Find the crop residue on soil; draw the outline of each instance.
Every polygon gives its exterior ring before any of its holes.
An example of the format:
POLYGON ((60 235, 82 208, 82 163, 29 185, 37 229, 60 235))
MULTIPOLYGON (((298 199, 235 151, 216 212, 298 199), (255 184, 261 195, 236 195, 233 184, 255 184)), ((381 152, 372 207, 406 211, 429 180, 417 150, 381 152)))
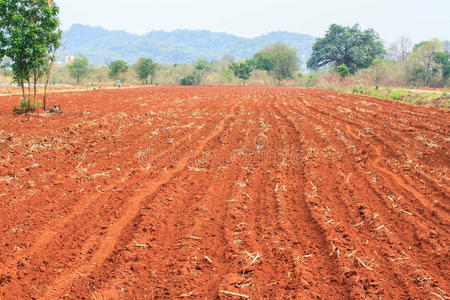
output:
POLYGON ((54 299, 59 298, 120 299, 145 298, 225 298, 374 299, 446 299, 450 296, 449 239, 449 111, 413 106, 395 102, 313 89, 237 87, 156 87, 148 88, 50 94, 49 104, 60 104, 64 113, 58 115, 36 114, 17 116, 10 113, 19 96, 0 96, 0 299, 27 298, 54 299))

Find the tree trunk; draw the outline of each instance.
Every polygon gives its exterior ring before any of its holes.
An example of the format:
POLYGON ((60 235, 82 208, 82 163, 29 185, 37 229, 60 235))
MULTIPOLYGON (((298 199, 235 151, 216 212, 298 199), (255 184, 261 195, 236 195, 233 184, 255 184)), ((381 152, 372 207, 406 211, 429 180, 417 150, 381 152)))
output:
POLYGON ((30 78, 27 79, 28 87, 28 107, 30 107, 31 101, 31 89, 30 78))
POLYGON ((34 85, 33 89, 34 95, 33 105, 36 106, 37 96, 37 82, 38 78, 36 77, 38 77, 36 72, 35 72, 33 80, 34 81, 34 85))
POLYGON ((47 72, 47 76, 45 85, 44 90, 43 102, 43 106, 44 112, 46 109, 46 104, 47 88, 49 81, 53 64, 54 63, 55 55, 55 49, 53 52, 53 55, 50 61, 49 68, 47 72))
POLYGON ((24 102, 26 98, 25 91, 24 82, 22 80, 21 85, 23 97, 24 102))

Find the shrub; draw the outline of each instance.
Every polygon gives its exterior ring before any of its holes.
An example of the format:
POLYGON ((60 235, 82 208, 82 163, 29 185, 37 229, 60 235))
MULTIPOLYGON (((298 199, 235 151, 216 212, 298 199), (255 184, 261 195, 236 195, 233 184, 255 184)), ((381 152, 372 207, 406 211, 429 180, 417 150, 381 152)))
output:
POLYGON ((337 71, 340 77, 343 78, 349 75, 349 71, 347 66, 345 64, 341 64, 341 65, 337 67, 337 71))
POLYGON ((353 88, 352 86, 351 93, 356 94, 365 94, 367 90, 367 88, 362 86, 354 86, 353 88))
POLYGON ((195 76, 194 74, 190 74, 180 80, 180 84, 184 86, 191 86, 195 84, 196 83, 195 76))
POLYGON ((390 93, 390 98, 393 100, 401 100, 401 93, 397 91, 394 91, 390 93))
POLYGON ((19 114, 26 113, 26 112, 34 110, 37 106, 38 105, 34 103, 30 100, 32 99, 24 99, 19 102, 19 108, 15 107, 14 108, 14 112, 19 114))

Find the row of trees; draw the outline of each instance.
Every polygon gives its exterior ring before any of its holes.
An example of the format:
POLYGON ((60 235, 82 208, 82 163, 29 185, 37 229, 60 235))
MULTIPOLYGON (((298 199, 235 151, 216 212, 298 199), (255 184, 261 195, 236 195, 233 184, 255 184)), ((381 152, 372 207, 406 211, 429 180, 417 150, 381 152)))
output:
POLYGON ((443 48, 443 43, 436 39, 429 41, 424 41, 414 45, 409 38, 401 37, 386 50, 379 36, 374 30, 370 29, 363 31, 358 26, 348 27, 332 24, 323 38, 318 38, 313 46, 312 55, 307 64, 308 68, 314 70, 324 69, 337 72, 342 77, 353 75, 372 75, 374 81, 387 84, 406 85, 439 86, 448 86, 450 67, 450 53, 443 48))
POLYGON ((412 52, 408 55, 405 61, 398 63, 404 67, 407 75, 407 81, 414 82, 427 86, 445 86, 448 80, 450 73, 450 53, 447 51, 443 52, 442 42, 436 39, 435 40, 421 42, 413 46, 412 52))
MULTIPOLYGON (((79 55, 74 59, 73 63, 67 66, 67 68, 72 78, 76 79, 76 84, 80 84, 82 79, 87 76, 91 72, 95 70, 89 66, 89 63, 87 58, 81 55, 79 55)), ((140 58, 137 62, 133 67, 135 71, 139 78, 143 83, 148 84, 149 76, 151 79, 151 84, 153 84, 155 73, 158 65, 154 63, 152 59, 148 58, 140 58)), ((129 65, 125 61, 121 60, 116 60, 108 63, 108 75, 110 79, 117 80, 123 79, 123 75, 129 70, 129 65)))
MULTIPOLYGON (((313 46, 312 56, 307 63, 307 67, 320 73, 329 72, 335 72, 342 77, 351 76, 369 83, 392 85, 448 86, 450 70, 450 57, 449 52, 444 50, 443 44, 437 40, 426 41, 413 45, 410 39, 404 37, 400 38, 386 50, 378 34, 372 29, 363 30, 357 25, 349 27, 332 24, 323 38, 317 39, 313 46)), ((229 55, 223 58, 220 64, 221 69, 217 70, 217 62, 209 62, 205 59, 200 59, 192 65, 192 70, 177 80, 176 84, 189 85, 199 85, 204 81, 205 77, 215 72, 219 72, 230 83, 230 76, 240 79, 244 84, 258 71, 263 71, 279 84, 285 79, 299 78, 299 62, 296 49, 280 43, 268 46, 254 55, 250 58, 235 62, 233 57, 229 55)), ((156 71, 171 69, 169 73, 173 75, 174 71, 178 66, 169 67, 159 66, 150 59, 140 59, 132 68, 143 83, 147 84, 149 76, 153 84, 156 71)), ((128 69, 128 65, 123 61, 115 61, 108 64, 110 79, 119 79, 128 69)), ((83 62, 84 68, 87 69, 87 62, 80 58, 79 63, 83 62)), ((75 67, 78 63, 77 59, 71 69, 75 67)), ((78 83, 80 77, 74 76, 78 83)))
MULTIPOLYGON (((229 63, 227 67, 235 77, 241 79, 245 85, 246 81, 251 77, 253 72, 257 70, 266 71, 280 85, 282 80, 290 79, 297 75, 299 60, 297 56, 297 50, 281 43, 268 46, 261 51, 256 53, 252 58, 246 59, 234 63, 234 59, 228 60, 229 63)), ((190 74, 181 80, 181 85, 196 85, 200 84, 202 78, 208 70, 208 62, 203 59, 198 61, 194 66, 195 70, 190 74)))
POLYGON ((357 71, 354 76, 367 84, 371 84, 395 86, 419 86, 442 87, 449 87, 450 83, 450 53, 443 47, 443 43, 436 39, 421 42, 414 45, 411 40, 405 37, 401 37, 387 48, 386 55, 382 58, 376 58, 368 68, 357 71))
MULTIPOLYGON (((269 46, 257 53, 251 58, 235 62, 233 56, 224 57, 220 65, 222 74, 230 81, 229 74, 243 81, 243 85, 251 77, 254 71, 265 71, 270 76, 279 84, 284 80, 293 78, 297 76, 299 60, 297 56, 297 50, 286 45, 281 43, 269 46)), ((164 67, 159 65, 149 58, 140 58, 135 65, 130 67, 125 61, 121 60, 112 61, 108 65, 108 74, 110 79, 123 81, 127 74, 130 70, 136 74, 143 84, 148 84, 150 78, 150 84, 153 84, 158 69, 163 71, 164 67)), ((202 58, 192 64, 192 71, 179 79, 178 83, 182 85, 201 85, 206 75, 217 72, 217 62, 210 62, 206 59, 202 58)), ((88 59, 80 55, 75 58, 73 63, 67 66, 68 71, 77 84, 80 84, 82 79, 86 77, 91 73, 97 70, 89 65, 88 59)), ((178 67, 174 64, 173 68, 178 67)))

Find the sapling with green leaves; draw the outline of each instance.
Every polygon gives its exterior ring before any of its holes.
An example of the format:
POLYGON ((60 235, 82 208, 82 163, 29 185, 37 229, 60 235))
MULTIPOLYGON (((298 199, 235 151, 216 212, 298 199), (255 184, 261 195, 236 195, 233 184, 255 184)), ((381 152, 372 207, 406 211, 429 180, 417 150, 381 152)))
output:
POLYGON ((37 85, 42 76, 47 74, 44 96, 44 108, 45 110, 46 89, 50 72, 55 58, 56 50, 60 45, 62 32, 59 27, 60 23, 58 16, 59 12, 59 8, 52 1, 44 0, 0 0, 0 60, 5 57, 11 60, 11 67, 13 80, 22 88, 23 101, 26 101, 27 105, 23 110, 29 110, 36 107, 37 99, 37 85), (27 83, 28 91, 28 96, 25 90, 25 83, 27 83), (31 91, 31 86, 33 86, 33 94, 31 91), (33 103, 30 102, 33 96, 33 103))

